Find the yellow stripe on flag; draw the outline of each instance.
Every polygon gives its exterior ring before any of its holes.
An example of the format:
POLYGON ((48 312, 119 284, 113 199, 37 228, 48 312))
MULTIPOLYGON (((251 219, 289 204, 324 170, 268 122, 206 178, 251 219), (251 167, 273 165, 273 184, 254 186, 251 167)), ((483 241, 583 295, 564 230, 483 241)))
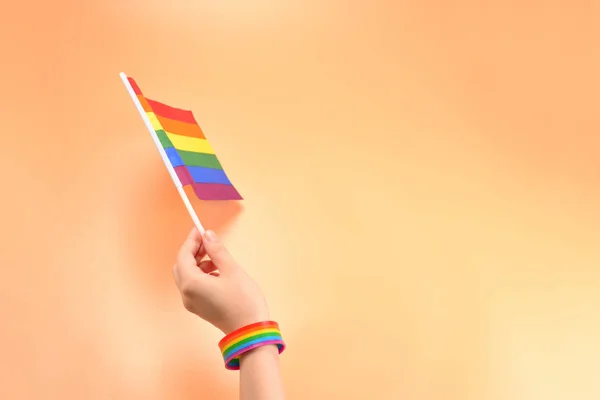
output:
POLYGON ((147 116, 150 121, 152 126, 154 130, 161 130, 163 129, 156 115, 152 112, 146 112, 147 116))
POLYGON ((193 137, 179 135, 168 132, 166 132, 167 136, 170 140, 175 148, 179 150, 200 153, 211 154, 215 154, 211 146, 207 140, 193 137))

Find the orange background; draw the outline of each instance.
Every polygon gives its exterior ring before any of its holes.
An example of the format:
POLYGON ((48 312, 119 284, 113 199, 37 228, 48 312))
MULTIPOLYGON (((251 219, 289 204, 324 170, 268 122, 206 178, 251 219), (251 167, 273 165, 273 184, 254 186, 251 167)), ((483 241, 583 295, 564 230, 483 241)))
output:
POLYGON ((149 97, 194 111, 234 183, 246 199, 240 204, 194 203, 205 226, 220 233, 235 256, 262 285, 289 346, 282 360, 289 399, 544 399, 597 399, 600 395, 600 244, 600 115, 598 111, 600 6, 593 1, 408 1, 274 0, 238 1, 61 0, 55 2, 4 2, 1 18, 0 114, 2 122, 0 266, 0 399, 235 399, 238 374, 223 369, 217 347, 218 331, 184 311, 170 274, 175 252, 192 225, 153 144, 118 75, 121 70, 135 78, 149 97))

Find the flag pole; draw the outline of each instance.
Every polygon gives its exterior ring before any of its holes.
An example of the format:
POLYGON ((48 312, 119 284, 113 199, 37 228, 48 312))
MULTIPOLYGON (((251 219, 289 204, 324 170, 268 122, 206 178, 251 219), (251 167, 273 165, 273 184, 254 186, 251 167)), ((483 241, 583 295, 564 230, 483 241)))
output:
POLYGON ((167 169, 181 197, 186 208, 196 227, 202 235, 204 233, 204 229, 181 183, 158 137, 138 98, 125 73, 121 72, 120 76, 132 100, 144 122, 156 146, 167 169))

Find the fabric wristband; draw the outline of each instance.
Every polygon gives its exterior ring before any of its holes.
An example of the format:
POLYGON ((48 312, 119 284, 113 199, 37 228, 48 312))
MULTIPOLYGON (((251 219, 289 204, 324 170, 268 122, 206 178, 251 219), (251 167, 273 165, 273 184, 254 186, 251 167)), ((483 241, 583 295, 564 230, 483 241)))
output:
POLYGON ((218 344, 225 362, 225 368, 229 370, 240 370, 239 356, 257 347, 269 345, 276 345, 280 354, 284 351, 285 347, 278 324, 273 321, 265 321, 248 325, 230 333, 223 338, 218 344))

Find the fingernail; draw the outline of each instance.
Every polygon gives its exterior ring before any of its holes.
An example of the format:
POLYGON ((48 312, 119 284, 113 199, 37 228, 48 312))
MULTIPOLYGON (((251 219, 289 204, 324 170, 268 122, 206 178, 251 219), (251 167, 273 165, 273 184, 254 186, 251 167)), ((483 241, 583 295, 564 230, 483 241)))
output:
POLYGON ((205 233, 205 239, 208 241, 214 241, 218 240, 217 236, 216 235, 213 231, 209 230, 208 229, 205 233))

